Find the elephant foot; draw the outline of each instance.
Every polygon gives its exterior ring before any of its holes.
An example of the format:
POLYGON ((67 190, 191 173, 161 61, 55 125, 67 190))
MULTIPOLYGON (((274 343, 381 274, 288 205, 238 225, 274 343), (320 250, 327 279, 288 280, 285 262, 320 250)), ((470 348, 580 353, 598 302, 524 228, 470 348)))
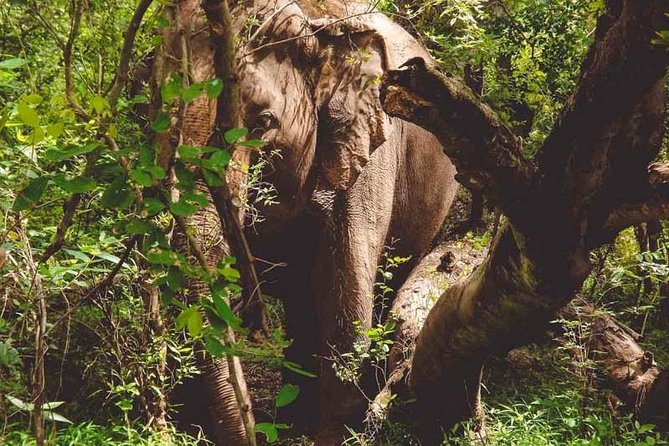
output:
POLYGON ((315 446, 341 446, 345 439, 343 426, 330 426, 328 427, 319 427, 314 445, 315 446))
POLYGON ((345 439, 350 436, 349 427, 356 431, 362 427, 364 415, 368 406, 368 402, 357 387, 350 383, 341 381, 332 374, 326 372, 322 378, 320 393, 320 413, 315 446, 341 446, 345 439))

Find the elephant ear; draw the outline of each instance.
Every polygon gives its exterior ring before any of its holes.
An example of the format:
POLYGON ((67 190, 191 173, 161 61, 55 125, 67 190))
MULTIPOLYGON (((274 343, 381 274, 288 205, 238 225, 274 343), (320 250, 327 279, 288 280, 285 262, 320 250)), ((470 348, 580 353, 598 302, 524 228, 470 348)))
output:
POLYGON ((347 190, 352 186, 367 163, 373 151, 388 139, 390 130, 390 118, 384 111, 381 105, 379 89, 381 79, 388 66, 388 55, 385 38, 362 20, 349 19, 340 22, 321 19, 309 22, 313 33, 318 39, 322 60, 316 83, 316 100, 319 107, 319 142, 317 156, 321 171, 329 184, 339 190, 347 190))

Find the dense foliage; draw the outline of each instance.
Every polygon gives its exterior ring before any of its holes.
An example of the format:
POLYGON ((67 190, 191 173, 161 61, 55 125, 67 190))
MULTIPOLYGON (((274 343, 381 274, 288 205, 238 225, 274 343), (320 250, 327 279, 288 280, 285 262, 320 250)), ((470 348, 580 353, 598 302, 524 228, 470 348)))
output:
MULTIPOLYGON (((139 82, 147 59, 162 43, 161 32, 173 25, 166 11, 171 2, 159 0, 152 3, 138 31, 122 95, 114 97, 122 45, 137 2, 132 0, 49 1, 11 0, 0 3, 0 178, 0 419, 0 444, 34 444, 30 424, 35 411, 33 400, 41 385, 37 370, 44 365, 43 411, 49 443, 58 444, 196 444, 198 432, 181 433, 170 422, 165 430, 153 430, 151 401, 167 401, 169 416, 178 410, 168 404, 175 388, 198 373, 196 354, 201 343, 213 356, 240 355, 273 371, 285 367, 309 375, 298 365, 284 362, 280 350, 287 344, 281 328, 279 303, 271 305, 273 336, 261 346, 223 339, 229 327, 243 339, 245 334, 228 303, 239 290, 235 258, 227 258, 212 271, 182 253, 172 235, 179 222, 208 204, 196 187, 190 168, 197 164, 210 184, 218 183, 231 157, 225 148, 180 146, 176 174, 181 198, 175 200, 160 186, 166 175, 157 158, 155 137, 170 130, 172 111, 201 96, 216 97, 225 86, 216 78, 190 85, 174 75, 155 92, 139 82), (207 300, 193 301, 184 289, 190 280, 202 280, 211 288, 207 300), (150 297, 157 289, 160 295, 159 315, 149 312, 150 297), (137 106, 159 105, 149 120, 137 112, 137 106), (75 5, 82 5, 78 34, 73 35, 75 5), (61 228, 71 211, 71 223, 61 228)), ((532 154, 546 137, 562 105, 578 81, 579 66, 592 39, 601 0, 426 0, 418 2, 384 1, 379 5, 417 34, 445 69, 467 80, 526 140, 524 148, 532 154)), ((489 445, 551 445, 668 444, 655 428, 618 413, 598 381, 597 367, 580 352, 585 346, 589 328, 575 320, 556 321, 555 337, 495 361, 486 375, 489 445)), ((669 367, 669 251, 669 233, 660 224, 645 245, 630 229, 613 244, 593 254, 598 267, 581 292, 592 301, 607 303, 607 309, 640 335, 661 366, 669 367)), ((286 386, 270 396, 269 413, 259 414, 259 429, 272 441, 283 425, 276 419, 276 408, 289 404, 300 390, 286 386)), ((403 426, 390 424, 384 434, 388 444, 413 444, 403 426)), ((448 444, 469 444, 472 427, 465 423, 446 435, 448 444)), ((227 145, 235 143, 247 132, 234 128, 226 134, 227 145)), ((490 233, 465 239, 485 249, 490 233)), ((382 328, 376 345, 385 355, 389 343, 382 328)))

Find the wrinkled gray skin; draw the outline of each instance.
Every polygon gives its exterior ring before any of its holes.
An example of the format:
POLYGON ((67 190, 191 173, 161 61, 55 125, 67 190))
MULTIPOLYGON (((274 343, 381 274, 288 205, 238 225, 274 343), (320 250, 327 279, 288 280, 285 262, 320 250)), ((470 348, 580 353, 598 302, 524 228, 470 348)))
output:
MULTIPOLYGON (((322 28, 328 19, 312 20, 301 7, 291 4, 266 22, 246 49, 240 65, 240 85, 246 126, 269 143, 265 150, 279 150, 281 158, 275 157, 263 179, 276 186, 279 204, 259 209, 266 219, 248 230, 254 254, 260 259, 288 264, 263 274, 265 292, 285 299, 288 336, 295 340, 287 353, 288 358, 318 371, 318 411, 309 406, 308 382, 303 382, 303 404, 299 418, 318 413, 317 445, 340 445, 344 424, 356 421, 365 407, 357 389, 336 379, 328 357, 351 350, 354 342, 362 340, 352 321, 361 321, 363 329, 370 326, 374 309, 373 296, 378 263, 386 246, 392 245, 395 254, 413 258, 394 278, 400 284, 410 268, 424 255, 444 221, 456 189, 455 170, 432 135, 410 123, 386 116, 379 102, 378 79, 386 68, 396 68, 404 61, 415 56, 429 57, 411 36, 380 13, 373 13, 322 28), (317 365, 310 359, 315 352, 322 358, 317 365), (289 42, 262 47, 288 38, 289 42)), ((267 262, 258 262, 259 270, 267 269, 267 262)), ((340 8, 339 15, 348 13, 340 8)))

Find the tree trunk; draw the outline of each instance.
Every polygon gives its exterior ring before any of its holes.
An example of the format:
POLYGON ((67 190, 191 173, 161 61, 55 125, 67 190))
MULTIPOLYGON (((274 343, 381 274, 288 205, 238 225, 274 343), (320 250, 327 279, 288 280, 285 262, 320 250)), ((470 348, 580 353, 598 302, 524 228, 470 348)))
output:
POLYGON ((458 181, 478 187, 509 218, 493 242, 487 258, 466 281, 448 289, 431 310, 417 340, 408 386, 418 396, 420 414, 447 427, 472 415, 477 404, 480 368, 490 354, 501 354, 541 333, 556 311, 570 301, 590 272, 589 251, 640 217, 648 217, 645 197, 636 216, 629 212, 612 224, 608 216, 618 214, 618 208, 633 198, 651 196, 647 166, 661 146, 664 117, 663 79, 669 59, 666 50, 653 44, 657 31, 666 28, 667 2, 661 1, 610 0, 598 25, 596 39, 586 59, 578 89, 566 103, 559 121, 545 142, 537 160, 531 162, 522 154, 521 142, 477 96, 455 79, 441 75, 422 60, 414 59, 405 64, 406 69, 389 72, 382 88, 382 100, 388 113, 417 123, 435 134, 458 169, 458 181), (615 174, 627 176, 633 192, 616 189, 619 184, 609 179, 615 174), (625 153, 635 161, 634 165, 617 166, 615 157, 625 153))
MULTIPOLYGON (((201 82, 214 78, 214 53, 212 49, 205 14, 198 0, 180 0, 167 9, 171 17, 172 27, 165 30, 163 37, 165 43, 154 64, 153 92, 159 97, 159 87, 171 73, 180 73, 185 87, 192 82, 201 82)), ((199 361, 207 391, 214 432, 209 434, 221 445, 246 446, 255 444, 255 436, 247 433, 253 431, 253 414, 239 358, 213 359, 201 351, 199 361)), ((180 144, 206 146, 215 130, 217 101, 203 95, 188 103, 181 103, 172 118, 178 123, 168 132, 158 134, 156 143, 160 148, 158 163, 169 173, 176 148, 180 144)), ((200 210, 184 222, 185 226, 195 229, 196 249, 203 254, 204 267, 213 268, 229 251, 227 244, 228 236, 224 233, 214 203, 208 207, 200 210)), ((210 292, 207 284, 198 282, 189 284, 190 291, 196 299, 210 292)), ((187 250, 187 235, 182 233, 178 243, 182 249, 187 250)), ((212 201, 207 187, 200 183, 197 188, 212 201)), ((252 286, 253 291, 258 293, 257 286, 252 286)), ((232 333, 227 333, 227 338, 231 339, 232 333)), ((225 84, 226 91, 231 87, 225 84)), ((241 264, 243 276, 245 271, 241 264)))
MULTIPOLYGON (((395 324, 393 343, 389 353, 385 374, 388 378, 384 387, 374 399, 369 408, 366 419, 366 432, 373 434, 382 428, 383 422, 387 417, 393 395, 407 395, 406 381, 415 349, 416 340, 429 313, 437 300, 447 289, 465 278, 482 261, 486 254, 486 250, 478 251, 469 246, 463 246, 456 240, 444 242, 435 248, 421 260, 398 291, 391 308, 390 318, 395 324)), ((407 414, 407 421, 412 423, 415 419, 414 414, 407 414)), ((481 414, 479 404, 474 413, 481 414)), ((478 418, 482 421, 482 416, 478 418)))
POLYGON ((409 381, 409 386, 421 402, 420 407, 439 420, 441 425, 448 426, 475 414, 479 393, 479 374, 485 360, 490 354, 507 351, 530 340, 545 329, 556 311, 570 300, 580 282, 572 277, 584 280, 588 269, 565 268, 558 288, 555 281, 542 277, 542 268, 520 248, 516 240, 521 237, 507 224, 492 244, 488 257, 465 282, 450 287, 430 312, 417 340, 409 381), (547 288, 552 291, 547 298, 547 288))

